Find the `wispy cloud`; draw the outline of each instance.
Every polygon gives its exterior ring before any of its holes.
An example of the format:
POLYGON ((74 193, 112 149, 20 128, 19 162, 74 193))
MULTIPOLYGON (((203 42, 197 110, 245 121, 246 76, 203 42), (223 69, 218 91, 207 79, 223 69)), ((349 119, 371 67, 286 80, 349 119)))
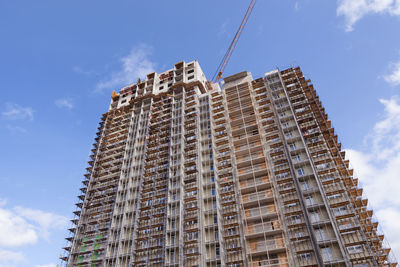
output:
POLYGON ((295 11, 298 11, 300 9, 300 5, 298 1, 296 1, 294 7, 295 11))
POLYGON ((229 20, 227 19, 219 26, 217 35, 220 37, 223 36, 227 35, 228 31, 227 32, 227 27, 229 23, 229 20))
POLYGON ((22 262, 20 261, 25 261, 25 258, 23 254, 19 252, 15 252, 13 251, 0 249, 0 266, 3 267, 8 267, 12 266, 11 263, 22 262))
POLYGON ((400 85, 400 61, 396 63, 392 63, 390 67, 391 69, 391 73, 383 77, 385 81, 394 86, 400 85))
POLYGON ((351 149, 346 149, 348 158, 357 173, 368 198, 373 205, 378 218, 396 254, 400 255, 400 227, 397 222, 400 218, 400 198, 398 198, 400 183, 399 175, 400 171, 400 99, 395 96, 389 99, 382 99, 379 101, 383 104, 385 112, 381 120, 377 122, 371 132, 365 139, 366 150, 362 151, 351 149))
POLYGON ((337 13, 338 16, 344 16, 345 22, 345 31, 349 32, 354 30, 354 24, 365 16, 373 14, 387 14, 396 16, 400 16, 400 0, 338 0, 338 4, 337 13))
POLYGON ((74 66, 72 69, 74 72, 80 74, 88 76, 95 75, 99 75, 99 73, 95 71, 90 70, 86 70, 79 66, 74 66))
POLYGON ((24 107, 19 105, 15 103, 6 103, 6 110, 1 113, 4 118, 11 120, 16 120, 27 119, 32 121, 34 118, 34 110, 30 107, 24 107))
POLYGON ((39 265, 34 266, 36 267, 54 267, 58 266, 54 263, 50 263, 49 264, 39 265))
POLYGON ((73 109, 74 107, 74 106, 73 102, 71 98, 60 98, 55 101, 55 105, 60 108, 73 109))
POLYGON ((143 78, 149 73, 153 72, 157 64, 149 59, 152 52, 152 47, 148 45, 142 44, 141 45, 133 47, 128 55, 120 58, 121 65, 120 70, 111 73, 110 77, 104 80, 99 82, 96 87, 96 92, 102 92, 106 89, 118 89, 135 81, 139 78, 143 78))
POLYGON ((28 131, 24 128, 20 126, 17 126, 8 124, 7 126, 6 124, 6 127, 9 131, 13 133, 26 134, 28 131))

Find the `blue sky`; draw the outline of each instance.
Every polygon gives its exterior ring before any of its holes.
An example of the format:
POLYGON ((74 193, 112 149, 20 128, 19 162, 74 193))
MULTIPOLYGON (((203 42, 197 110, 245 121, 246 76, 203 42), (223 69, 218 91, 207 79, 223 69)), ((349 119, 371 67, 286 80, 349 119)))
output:
MULTIPOLYGON (((0 82, 1 86, 0 111, 0 267, 20 266, 53 267, 57 264, 74 206, 100 116, 107 110, 111 92, 153 70, 160 71, 170 68, 177 62, 197 59, 208 78, 212 77, 243 16, 249 2, 241 0, 197 1, 149 1, 115 0, 60 1, 44 0, 29 1, 1 0, 0 5, 0 82)), ((398 196, 400 185, 400 0, 269 0, 259 0, 226 70, 226 75, 246 70, 258 77, 275 67, 283 68, 299 64, 313 83, 365 189, 364 193, 374 208, 392 247, 400 254, 400 201, 398 196)))

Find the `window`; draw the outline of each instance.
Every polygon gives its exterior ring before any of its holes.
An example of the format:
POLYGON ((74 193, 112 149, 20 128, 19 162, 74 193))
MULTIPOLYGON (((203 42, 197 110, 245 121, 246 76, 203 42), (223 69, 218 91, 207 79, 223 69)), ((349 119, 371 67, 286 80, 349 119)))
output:
POLYGON ((215 192, 215 188, 212 188, 211 193, 212 196, 215 196, 216 190, 215 192))
POLYGON ((319 170, 323 170, 329 168, 329 163, 322 163, 324 164, 320 164, 315 167, 319 170))
POLYGON ((187 251, 188 254, 197 253, 198 252, 198 248, 196 247, 192 248, 188 248, 187 251))
POLYGON ((293 156, 293 160, 297 162, 299 162, 301 159, 299 155, 297 154, 293 156))
POLYGON ((214 214, 213 220, 214 218, 213 222, 214 220, 214 224, 217 224, 218 220, 217 214, 214 214))
POLYGON ((298 170, 297 168, 297 173, 299 176, 303 176, 305 173, 304 169, 303 168, 299 168, 298 170))
POLYGON ((296 147, 295 143, 290 143, 289 146, 290 150, 295 150, 296 148, 296 147))
POLYGON ((339 198, 343 195, 340 193, 336 194, 335 194, 327 196, 327 197, 329 200, 333 200, 337 198, 339 198))
POLYGON ((196 240, 198 237, 198 232, 189 232, 188 235, 188 240, 196 240))
POLYGON ((188 221, 187 224, 188 225, 193 225, 197 224, 198 221, 196 220, 190 220, 192 221, 188 221))
POLYGON ((228 231, 228 235, 235 235, 236 233, 236 228, 230 228, 226 231, 228 231))
POLYGON ((210 166, 210 169, 211 171, 214 170, 214 167, 212 163, 210 166))
POLYGON ((311 258, 311 253, 304 253, 299 255, 301 260, 304 261, 306 261, 311 260, 312 256, 311 258))
POLYGON ((175 262, 176 260, 175 252, 176 251, 172 250, 170 252, 169 250, 171 262, 175 262))
POLYGON ((214 232, 214 238, 215 240, 219 240, 219 238, 218 229, 215 229, 214 232))
POLYGON ((310 219, 312 223, 320 221, 320 218, 318 212, 310 212, 310 219))
POLYGON ((220 248, 218 243, 215 247, 215 253, 217 258, 221 257, 220 256, 220 248))
POLYGON ((301 223, 302 222, 301 217, 300 215, 295 215, 291 217, 291 220, 293 224, 297 223, 301 223))
POLYGON ((293 185, 292 183, 287 183, 283 185, 282 188, 285 189, 290 189, 294 186, 293 185))
POLYGON ((303 232, 296 232, 295 235, 296 238, 304 237, 305 235, 305 233, 303 232))
POLYGON ((340 207, 338 207, 333 209, 335 215, 338 216, 347 214, 347 208, 344 206, 340 207))
POLYGON ((306 205, 310 206, 308 205, 314 205, 314 200, 312 196, 313 195, 307 195, 306 197, 305 195, 306 205))
POLYGON ((326 177, 321 177, 321 181, 323 182, 330 181, 334 180, 334 177, 332 176, 324 176, 326 177))
POLYGON ((176 240, 175 235, 171 235, 173 236, 170 236, 170 242, 171 244, 175 244, 176 242, 176 240))
POLYGON ((304 112, 306 109, 304 106, 303 108, 299 108, 294 111, 297 113, 304 112))
POLYGON ((371 266, 367 263, 363 263, 361 264, 356 264, 352 266, 354 267, 367 267, 371 266))
POLYGON ((350 220, 347 220, 339 222, 339 229, 342 230, 349 229, 353 227, 352 222, 350 220))
POLYGON ((361 245, 354 245, 356 246, 351 246, 347 247, 347 251, 348 249, 349 254, 362 253, 363 251, 363 246, 361 245))
POLYGON ((284 135, 288 138, 291 138, 293 136, 292 132, 289 132, 284 135))
POLYGON ((324 229, 320 228, 316 229, 315 228, 315 233, 317 237, 317 240, 322 241, 320 240, 325 240, 326 238, 325 234, 324 229))
POLYGON ((190 76, 189 75, 188 80, 190 80, 194 78, 194 75, 190 76))
POLYGON ((310 187, 308 183, 307 182, 303 182, 302 184, 302 188, 303 190, 307 190, 311 188, 310 187))
POLYGON ((293 203, 286 204, 285 206, 288 208, 297 206, 298 203, 297 202, 293 202, 293 203))
POLYGON ((321 248, 321 252, 323 260, 324 261, 332 261, 333 259, 331 249, 328 247, 324 247, 326 248, 321 248))

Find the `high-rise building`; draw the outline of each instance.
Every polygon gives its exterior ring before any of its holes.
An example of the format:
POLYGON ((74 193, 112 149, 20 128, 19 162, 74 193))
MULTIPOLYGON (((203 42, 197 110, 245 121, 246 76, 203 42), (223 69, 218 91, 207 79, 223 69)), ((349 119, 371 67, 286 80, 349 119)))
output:
POLYGON ((383 245, 384 237, 377 232, 378 222, 374 219, 360 188, 325 112, 311 83, 304 78, 300 68, 274 70, 255 80, 249 72, 242 72, 224 79, 222 88, 207 81, 197 61, 176 63, 174 68, 160 74, 151 72, 146 78, 113 93, 109 111, 102 115, 91 157, 77 206, 66 253, 62 258, 67 267, 158 266, 391 266, 397 265, 390 257, 390 248, 383 245))

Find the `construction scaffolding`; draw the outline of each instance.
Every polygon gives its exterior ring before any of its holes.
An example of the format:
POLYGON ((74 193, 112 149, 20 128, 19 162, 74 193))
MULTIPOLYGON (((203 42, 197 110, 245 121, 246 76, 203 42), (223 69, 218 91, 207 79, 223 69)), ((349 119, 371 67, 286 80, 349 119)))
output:
POLYGON ((335 133, 311 83, 305 79, 299 67, 268 72, 265 77, 254 80, 249 72, 242 72, 224 79, 222 88, 207 81, 197 61, 187 63, 179 62, 171 69, 160 74, 152 73, 112 95, 109 111, 102 116, 77 206, 62 260, 67 267, 194 266, 277 266, 382 266, 393 267, 397 264, 378 229, 378 224, 364 198, 335 133))

